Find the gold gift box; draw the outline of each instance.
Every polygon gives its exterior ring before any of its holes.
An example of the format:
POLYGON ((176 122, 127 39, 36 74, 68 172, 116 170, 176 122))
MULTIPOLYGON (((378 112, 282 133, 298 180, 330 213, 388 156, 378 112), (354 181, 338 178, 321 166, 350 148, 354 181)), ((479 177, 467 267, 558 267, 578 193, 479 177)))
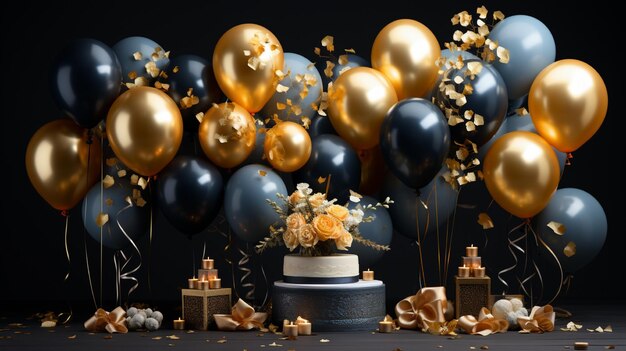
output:
POLYGON ((488 276, 482 277, 461 277, 455 276, 456 293, 455 310, 456 318, 466 315, 472 315, 477 318, 482 307, 488 307, 490 302, 491 292, 491 280, 488 276))
POLYGON ((231 314, 231 288, 221 288, 219 289, 200 290, 196 289, 182 289, 182 316, 185 321, 186 329, 207 330, 215 326, 214 314, 231 314))

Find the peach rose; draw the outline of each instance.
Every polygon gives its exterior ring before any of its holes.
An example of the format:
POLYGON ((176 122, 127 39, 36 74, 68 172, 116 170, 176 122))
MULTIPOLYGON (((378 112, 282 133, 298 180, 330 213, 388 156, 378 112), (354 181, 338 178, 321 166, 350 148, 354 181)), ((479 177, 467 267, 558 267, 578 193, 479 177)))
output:
POLYGON ((343 221, 348 218, 349 213, 348 209, 346 207, 339 205, 330 205, 326 210, 327 214, 328 214, 336 218, 341 221, 343 221))
POLYGON ((309 197, 309 202, 313 208, 317 208, 317 207, 321 206, 326 198, 324 194, 320 193, 316 193, 309 197))
POLYGON ((299 230, 302 226, 306 224, 306 220, 304 216, 300 213, 292 213, 292 214, 288 216, 286 220, 287 228, 291 230, 295 231, 299 230))
POLYGON ((305 196, 301 191, 297 190, 296 189, 289 197, 289 203, 294 206, 298 204, 300 201, 304 200, 305 196))
POLYGON ((307 248, 312 247, 318 243, 318 238, 316 232, 310 224, 306 224, 302 226, 298 232, 298 238, 299 244, 303 247, 307 248))
POLYGON ((330 239, 335 239, 339 237, 344 230, 343 225, 339 220, 332 216, 325 214, 320 214, 313 219, 312 224, 317 236, 320 241, 324 241, 330 239))
POLYGON ((338 250, 342 250, 347 251, 348 249, 351 245, 353 241, 353 239, 352 235, 348 232, 344 230, 342 234, 337 238, 335 240, 335 244, 338 250))
POLYGON ((298 247, 299 243, 298 236, 296 232, 290 229, 287 229, 283 234, 283 240, 285 244, 286 247, 291 251, 298 247))

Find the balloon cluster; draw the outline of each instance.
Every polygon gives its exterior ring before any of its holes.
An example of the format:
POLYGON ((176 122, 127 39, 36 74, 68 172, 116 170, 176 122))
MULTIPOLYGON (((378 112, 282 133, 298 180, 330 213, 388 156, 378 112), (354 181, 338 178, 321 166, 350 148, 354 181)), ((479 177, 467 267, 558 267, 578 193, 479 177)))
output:
MULTIPOLYGON (((455 14, 451 22, 460 27, 442 51, 436 37, 426 26, 414 20, 402 19, 387 24, 373 40, 371 64, 349 49, 336 57, 333 36, 325 36, 315 51, 326 65, 318 65, 295 53, 285 53, 277 37, 266 28, 255 24, 241 24, 226 31, 216 44, 211 62, 193 55, 172 56, 152 40, 141 37, 126 38, 111 48, 94 39, 77 40, 61 52, 52 69, 52 93, 61 110, 73 120, 58 120, 45 125, 31 138, 26 155, 27 173, 36 190, 56 209, 69 210, 85 197, 85 224, 91 232, 101 228, 103 212, 120 215, 120 206, 145 204, 149 196, 124 196, 124 177, 139 177, 145 186, 156 180, 155 199, 169 223, 188 236, 203 231, 213 220, 223 204, 227 221, 240 240, 258 242, 279 218, 265 202, 280 193, 286 197, 292 181, 310 184, 312 190, 346 202, 352 190, 393 197, 396 203, 390 214, 397 230, 409 237, 416 237, 414 218, 440 226, 456 207, 457 188, 483 177, 490 195, 508 212, 522 218, 559 217, 575 236, 584 229, 570 225, 604 212, 594 202, 578 193, 565 197, 593 209, 564 216, 565 200, 556 192, 566 155, 582 146, 599 129, 607 110, 607 91, 600 75, 590 66, 578 60, 555 61, 555 42, 549 30, 537 19, 522 15, 505 18, 501 12, 479 7, 474 16, 466 11, 455 14), (118 161, 130 171, 113 173, 121 187, 88 191, 99 180, 104 136, 118 161), (177 156, 185 130, 193 134, 205 155, 177 156), (522 108, 507 118, 507 112, 518 108, 527 95, 530 118, 522 108), (433 200, 440 209, 435 218, 427 208, 433 200)), ((114 238, 104 242, 108 247, 121 248, 125 241, 114 238)), ((145 221, 134 221, 134 232, 145 232, 145 221)), ((601 227, 579 235, 606 236, 601 227)))

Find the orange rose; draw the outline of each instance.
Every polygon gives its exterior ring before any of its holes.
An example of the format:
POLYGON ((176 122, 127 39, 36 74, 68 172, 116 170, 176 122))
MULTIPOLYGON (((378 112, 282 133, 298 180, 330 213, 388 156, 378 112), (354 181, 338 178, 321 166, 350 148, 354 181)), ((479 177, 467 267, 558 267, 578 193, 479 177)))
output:
POLYGON ((348 232, 344 230, 342 234, 337 238, 335 240, 335 244, 338 250, 342 250, 347 251, 348 249, 351 245, 353 241, 353 239, 352 235, 348 232))
POLYGON ((309 197, 309 202, 313 208, 317 208, 317 207, 321 206, 326 198, 324 194, 320 193, 315 193, 315 194, 309 197))
POLYGON ((289 203, 294 206, 298 204, 300 201, 304 200, 305 196, 303 193, 298 190, 295 190, 289 197, 289 203))
POLYGON ((343 224, 336 218, 326 214, 322 214, 317 216, 313 219, 312 224, 313 228, 317 234, 317 236, 320 241, 324 241, 330 239, 335 239, 339 237, 342 233, 344 231, 343 224))
POLYGON ((285 244, 286 247, 291 251, 298 247, 299 243, 298 236, 296 232, 289 229, 287 229, 283 234, 283 240, 285 244))
POLYGON ((298 238, 299 244, 303 247, 307 248, 312 247, 318 243, 318 238, 316 233, 313 228, 310 224, 306 224, 302 226, 298 232, 298 238))
POLYGON ((304 216, 300 213, 293 213, 287 217, 286 222, 288 229, 295 231, 299 230, 302 226, 306 224, 306 220, 304 216))
POLYGON ((338 205, 330 205, 326 210, 327 214, 328 214, 336 218, 341 221, 343 221, 348 218, 349 213, 348 209, 346 207, 338 205))

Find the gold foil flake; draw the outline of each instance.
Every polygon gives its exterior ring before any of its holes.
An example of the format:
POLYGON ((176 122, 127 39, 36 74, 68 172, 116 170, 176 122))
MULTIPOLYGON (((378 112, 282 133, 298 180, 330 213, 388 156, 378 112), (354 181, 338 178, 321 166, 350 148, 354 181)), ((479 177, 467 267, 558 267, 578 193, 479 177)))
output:
POLYGON ((302 110, 300 106, 300 105, 295 104, 291 106, 291 112, 295 114, 296 116, 300 116, 302 114, 302 110))
POLYGON ((497 57, 498 57, 500 62, 505 64, 509 62, 510 57, 509 56, 509 51, 505 48, 501 46, 500 45, 497 49, 497 57))
POLYGON ((453 83, 459 84, 463 83, 464 79, 462 76, 458 75, 456 76, 455 76, 453 81, 455 82, 453 83))
POLYGON ((609 325, 604 328, 604 332, 611 333, 613 332, 612 327, 613 326, 609 325))
POLYGON ((250 56, 251 54, 250 50, 243 50, 244 57, 245 56, 247 57, 250 56))
POLYGON ((261 63, 260 59, 255 56, 248 58, 247 64, 251 69, 256 71, 260 65, 261 63))
POLYGON ((163 55, 164 57, 169 59, 169 57, 171 53, 171 51, 166 51, 163 55))
POLYGON ((321 51, 319 47, 315 47, 314 49, 314 53, 318 56, 321 56, 321 51))
POLYGON ((168 91, 170 86, 169 84, 165 83, 161 83, 160 81, 156 81, 154 85, 156 87, 154 88, 165 90, 163 91, 168 91))
POLYGON ((141 191, 137 189, 132 189, 132 199, 135 200, 136 200, 136 199, 141 197, 141 191))
POLYGON ((474 114, 475 113, 471 110, 466 110, 464 113, 464 118, 467 120, 471 120, 474 114))
POLYGON ((139 178, 139 176, 135 174, 133 174, 130 179, 131 185, 137 185, 139 178))
POLYGON ((564 235, 566 231, 566 229, 565 225, 562 224, 554 221, 552 221, 547 224, 547 225, 555 234, 560 235, 564 235))
POLYGON ((478 34, 483 38, 483 40, 481 44, 483 44, 485 43, 484 38, 486 36, 490 33, 489 29, 487 25, 483 23, 483 24, 479 26, 478 30, 478 34))
POLYGON ((465 148, 459 148, 456 152, 456 156, 460 161, 464 161, 469 155, 469 151, 465 148))
POLYGON ((341 65, 345 65, 348 64, 349 60, 348 59, 348 55, 346 54, 342 55, 340 55, 338 59, 338 63, 341 65))
POLYGON ((302 86, 302 88, 299 94, 298 94, 303 101, 308 95, 309 90, 308 89, 306 86, 302 86))
POLYGON ((482 19, 478 19, 476 22, 477 26, 482 27, 480 26, 485 26, 486 24, 482 19))
POLYGON ((103 185, 106 190, 115 184, 115 182, 114 178, 109 175, 106 175, 103 180, 103 185))
POLYGON ((320 342, 323 343, 328 343, 331 341, 328 339, 320 339, 320 342))
POLYGON ((118 177, 121 178, 125 177, 127 175, 127 171, 124 169, 122 169, 118 171, 117 174, 118 177))
POLYGON ((315 76, 311 74, 307 73, 304 74, 304 79, 305 85, 310 86, 314 86, 317 84, 317 80, 315 76))
POLYGON ((285 79, 286 75, 282 70, 278 69, 274 72, 276 76, 279 80, 285 79))
POLYGON ((200 112, 195 115, 195 116, 199 123, 201 123, 204 117, 204 113, 202 112, 200 112))
POLYGON ((474 158, 471 163, 472 163, 472 165, 476 166, 480 165, 480 160, 478 158, 474 158))
POLYGON ((453 40, 458 41, 460 41, 463 34, 463 32, 459 30, 456 30, 453 35, 453 40))
POLYGON ((287 106, 286 104, 279 102, 276 103, 277 110, 285 110, 287 106))
POLYGON ((343 67, 338 73, 340 75, 341 75, 352 68, 353 67, 347 66, 343 67))
POLYGON ((460 96, 455 99, 455 104, 460 107, 465 105, 467 102, 467 100, 465 96, 461 94, 459 94, 460 96))
POLYGON ((315 68, 315 62, 310 62, 312 63, 309 63, 306 67, 307 70, 311 70, 315 68))
POLYGON ((109 220, 109 216, 107 213, 101 212, 97 215, 96 220, 96 222, 97 226, 101 227, 105 225, 108 221, 109 220))
POLYGON ((334 63, 330 61, 326 61, 326 68, 324 69, 324 73, 328 78, 332 78, 333 74, 333 69, 335 66, 335 64, 334 63))
POLYGON ((136 52, 134 52, 133 55, 134 60, 138 61, 142 59, 143 57, 142 53, 138 51, 136 52))
POLYGON ((484 125, 484 117, 478 114, 475 114, 474 117, 474 123, 476 126, 480 126, 484 125))
POLYGON ((119 160, 115 157, 111 157, 113 158, 107 158, 106 160, 106 164, 108 167, 112 167, 116 165, 118 161, 119 160))
POLYGON ((526 108, 522 107, 517 109, 516 108, 515 113, 521 116, 529 115, 528 114, 528 112, 526 108))
POLYGON ((175 335, 170 335, 165 337, 168 339, 173 340, 178 340, 181 338, 175 335))
POLYGON ((483 67, 481 63, 479 62, 474 61, 472 62, 468 62, 467 65, 467 70, 471 75, 475 75, 479 74, 482 70, 483 67))
POLYGON ((502 12, 498 10, 493 13, 493 19, 497 21, 503 20, 505 17, 505 16, 502 12))
POLYGON ((135 80, 137 77, 137 73, 136 71, 132 71, 128 73, 128 78, 132 80, 135 80))
POLYGON ((476 130, 476 126, 473 121, 469 121, 465 123, 466 129, 469 132, 474 131, 476 130))
POLYGON ((265 177, 267 173, 266 171, 262 170, 258 170, 258 174, 263 177, 265 177))
POLYGON ((152 78, 156 78, 159 74, 160 73, 160 69, 157 67, 155 62, 154 61, 150 61, 146 63, 144 67, 145 67, 146 71, 152 78))
POLYGON ((114 202, 113 201, 111 198, 107 198, 105 201, 105 203, 108 207, 112 206, 114 202))
POLYGON ((281 84, 278 84, 276 88, 276 91, 279 93, 283 93, 288 91, 289 89, 290 88, 281 84))
POLYGON ((477 177, 478 175, 479 179, 483 180, 484 179, 484 175, 482 171, 480 170, 477 171, 477 177))
POLYGON ((584 327, 571 321, 566 325, 566 328, 560 328, 562 332, 563 331, 576 332, 581 329, 584 327))
POLYGON ((137 86, 148 86, 149 84, 149 83, 148 79, 142 76, 138 77, 134 80, 134 85, 137 86))
POLYGON ((333 52, 334 50, 334 37, 329 35, 326 35, 321 41, 322 46, 326 48, 329 52, 333 52))
POLYGON ((479 15, 479 18, 484 19, 486 19, 488 14, 488 11, 484 5, 476 9, 476 13, 479 15))
POLYGON ((464 95, 471 95, 473 93, 473 89, 472 85, 468 83, 464 85, 463 94, 464 95))
POLYGON ((136 199, 136 205, 139 207, 143 207, 148 203, 141 197, 140 197, 136 199))
POLYGON ((325 177, 320 177, 322 176, 318 177, 317 181, 320 185, 321 184, 325 183, 327 178, 325 177))
POLYGON ((467 179, 465 177, 461 176, 456 179, 459 185, 464 185, 468 183, 467 179))
POLYGON ((476 180, 476 176, 474 172, 468 172, 465 177, 468 182, 475 182, 476 180))
POLYGON ((571 241, 564 247, 563 252, 566 257, 571 257, 575 255, 576 253, 576 244, 573 242, 571 241))
POLYGON ((467 11, 463 11, 459 13, 458 14, 459 20, 459 24, 464 27, 466 27, 470 25, 471 23, 472 17, 467 11))
POLYGON ((347 53, 357 54, 356 53, 355 49, 351 48, 347 48, 349 49, 345 49, 343 50, 347 53))
POLYGON ((455 115, 453 115, 448 118, 448 125, 452 126, 456 126, 458 124, 463 122, 463 119, 455 115))
POLYGON ((180 67, 179 66, 175 66, 172 71, 174 73, 178 73, 180 71, 180 67))
POLYGON ((66 337, 69 339, 76 339, 77 337, 77 335, 75 334, 70 336, 66 337))
POLYGON ((305 116, 302 116, 300 120, 301 120, 302 125, 305 129, 309 129, 311 123, 311 119, 305 116))
POLYGON ((451 21, 452 25, 456 25, 459 24, 460 18, 458 14, 455 14, 451 19, 451 21))
POLYGON ((143 189, 145 190, 146 187, 148 183, 145 178, 141 177, 140 177, 137 184, 139 186, 143 189))
POLYGON ((52 328, 56 326, 56 321, 48 320, 47 321, 43 321, 41 324, 41 327, 46 328, 52 328))

